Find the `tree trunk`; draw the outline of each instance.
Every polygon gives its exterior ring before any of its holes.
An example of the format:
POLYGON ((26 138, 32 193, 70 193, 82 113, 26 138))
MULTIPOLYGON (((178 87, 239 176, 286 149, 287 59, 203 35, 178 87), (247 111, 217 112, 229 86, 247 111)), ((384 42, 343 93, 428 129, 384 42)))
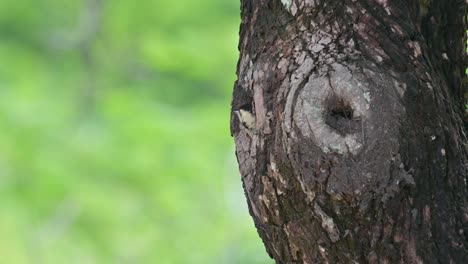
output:
POLYGON ((466 91, 466 0, 241 0, 240 56, 232 104, 233 112, 244 105, 252 105, 257 124, 252 130, 244 129, 236 115, 231 115, 231 131, 236 143, 236 151, 250 212, 269 255, 279 263, 468 263, 468 148, 467 131, 463 119, 464 110, 463 95, 466 91))

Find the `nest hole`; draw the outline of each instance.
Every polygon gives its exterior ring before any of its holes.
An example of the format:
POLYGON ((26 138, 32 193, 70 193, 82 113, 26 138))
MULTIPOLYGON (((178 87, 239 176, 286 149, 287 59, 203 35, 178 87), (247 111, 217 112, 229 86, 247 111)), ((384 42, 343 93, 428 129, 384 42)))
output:
POLYGON ((352 107, 349 101, 342 98, 336 96, 332 96, 327 100, 326 105, 326 110, 325 123, 332 128, 342 135, 351 134, 357 132, 360 127, 360 119, 355 117, 354 109, 352 107))
POLYGON ((334 116, 333 117, 346 119, 351 120, 353 119, 353 115, 354 111, 349 104, 345 103, 344 101, 340 101, 334 108, 330 109, 330 115, 334 116))

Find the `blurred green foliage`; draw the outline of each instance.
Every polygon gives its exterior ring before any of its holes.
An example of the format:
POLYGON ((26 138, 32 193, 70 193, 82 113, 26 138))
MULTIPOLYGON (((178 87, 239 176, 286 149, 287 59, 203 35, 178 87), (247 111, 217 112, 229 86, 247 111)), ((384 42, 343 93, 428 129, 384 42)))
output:
POLYGON ((230 97, 235 75, 239 18, 239 2, 232 0, 127 1, 123 0, 47 0, 25 1, 1 0, 0 5, 0 235, 0 263, 271 263, 249 217, 229 131, 230 97))

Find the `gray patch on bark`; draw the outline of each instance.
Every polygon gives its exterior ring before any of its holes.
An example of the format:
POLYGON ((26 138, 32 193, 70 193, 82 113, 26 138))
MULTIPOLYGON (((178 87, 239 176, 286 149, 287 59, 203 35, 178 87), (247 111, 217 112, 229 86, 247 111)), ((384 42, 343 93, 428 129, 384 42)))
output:
POLYGON ((363 143, 360 134, 355 134, 341 135, 333 128, 326 124, 325 117, 328 111, 333 111, 330 107, 328 101, 330 97, 336 97, 350 105, 353 115, 352 119, 367 119, 370 115, 369 111, 371 98, 368 89, 365 85, 354 78, 350 71, 342 65, 336 63, 332 65, 332 70, 328 76, 322 76, 312 75, 307 83, 300 92, 294 110, 294 121, 303 135, 313 140, 325 153, 332 152, 336 152, 340 154, 350 153, 356 155, 361 148, 363 143))
POLYGON ((256 119, 256 127, 259 131, 263 130, 267 116, 266 115, 267 110, 266 109, 264 101, 263 88, 263 87, 259 85, 257 74, 263 74, 263 72, 258 73, 254 71, 254 82, 257 83, 255 86, 254 84, 254 100, 256 119))
POLYGON ((303 82, 309 75, 314 66, 314 62, 311 58, 307 57, 304 62, 292 75, 289 83, 287 83, 285 83, 285 88, 289 84, 290 88, 287 98, 284 114, 284 130, 287 132, 291 132, 292 124, 292 118, 293 106, 294 98, 298 89, 303 82))
POLYGON ((330 239, 333 243, 337 242, 340 238, 340 232, 333 219, 329 216, 322 210, 318 204, 314 204, 314 210, 320 217, 322 224, 322 228, 324 228, 327 232, 330 239))

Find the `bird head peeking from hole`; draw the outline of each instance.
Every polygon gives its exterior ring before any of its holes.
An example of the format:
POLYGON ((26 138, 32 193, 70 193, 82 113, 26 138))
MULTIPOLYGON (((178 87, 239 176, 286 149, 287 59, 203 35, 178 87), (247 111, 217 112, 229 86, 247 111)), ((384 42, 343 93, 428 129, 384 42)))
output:
POLYGON ((256 118, 254 112, 253 114, 253 109, 251 104, 249 103, 250 104, 245 104, 240 107, 239 109, 234 111, 234 112, 237 116, 242 126, 251 132, 254 132, 256 128, 256 118))

